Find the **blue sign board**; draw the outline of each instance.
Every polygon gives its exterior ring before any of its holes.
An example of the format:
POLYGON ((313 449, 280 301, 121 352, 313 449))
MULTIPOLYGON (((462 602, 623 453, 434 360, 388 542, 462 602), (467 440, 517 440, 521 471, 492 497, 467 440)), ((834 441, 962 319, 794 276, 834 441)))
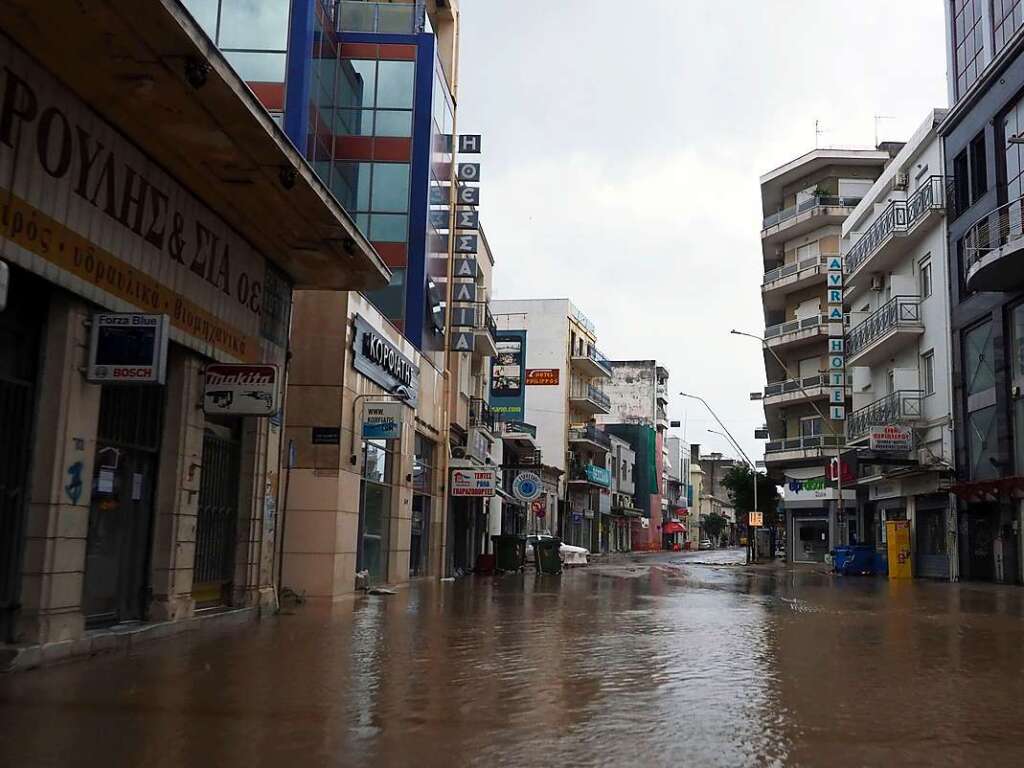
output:
POLYGON ((586 476, 589 481, 606 487, 610 487, 611 481, 611 473, 608 469, 587 463, 585 467, 586 476))

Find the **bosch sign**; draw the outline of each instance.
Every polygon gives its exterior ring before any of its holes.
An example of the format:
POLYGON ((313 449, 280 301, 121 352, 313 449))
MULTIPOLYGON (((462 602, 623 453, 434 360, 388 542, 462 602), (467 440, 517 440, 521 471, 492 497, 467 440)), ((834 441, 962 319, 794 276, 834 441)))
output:
POLYGON ((87 380, 98 383, 152 383, 161 384, 165 382, 168 339, 168 317, 164 315, 129 313, 101 313, 93 316, 90 340, 87 380))

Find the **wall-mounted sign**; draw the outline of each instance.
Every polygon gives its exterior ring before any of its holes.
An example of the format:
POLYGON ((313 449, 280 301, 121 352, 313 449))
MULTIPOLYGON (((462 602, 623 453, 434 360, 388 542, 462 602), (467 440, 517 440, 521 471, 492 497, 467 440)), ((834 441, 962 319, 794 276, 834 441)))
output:
POLYGON ((529 386, 550 386, 559 384, 559 369, 526 369, 525 385, 529 386))
POLYGON ((481 135, 467 134, 462 134, 458 136, 458 152, 468 154, 479 154, 481 151, 481 135))
POLYGON ((460 184, 457 189, 457 205, 472 206, 478 207, 480 204, 480 188, 469 186, 464 184, 460 184))
POLYGON ((587 480, 593 483, 607 487, 610 487, 611 481, 611 472, 606 468, 591 464, 587 464, 584 468, 587 480))
POLYGON ((887 452, 908 452, 912 450, 914 445, 914 437, 912 428, 892 425, 872 427, 869 436, 869 449, 887 452))
POLYGON ((472 234, 464 234, 460 233, 455 236, 455 252, 461 254, 474 254, 478 252, 478 235, 472 234))
POLYGON ((542 518, 546 516, 546 508, 547 506, 545 498, 532 501, 531 506, 531 510, 534 515, 539 518, 542 518))
POLYGON ((451 338, 451 350, 458 352, 471 352, 475 350, 475 333, 471 331, 453 331, 451 338))
POLYGON ((398 348, 386 339, 358 313, 353 319, 353 367, 383 388, 388 392, 405 395, 404 403, 415 409, 418 399, 419 375, 419 364, 402 354, 398 348))
POLYGON ((312 427, 311 434, 311 442, 315 445, 339 445, 340 441, 341 431, 339 427, 312 427))
POLYGON ((479 212, 469 209, 459 209, 456 213, 456 220, 455 225, 458 230, 472 230, 474 231, 479 229, 479 212))
POLYGON ((457 164, 457 180, 460 182, 480 182, 480 163, 473 163, 461 162, 457 164))
POLYGON ((455 278, 467 278, 475 280, 479 271, 477 259, 475 255, 455 257, 453 264, 453 274, 455 278))
POLYGON ((763 513, 759 511, 750 511, 749 516, 748 523, 750 527, 763 527, 763 513))
POLYGON ((165 383, 169 318, 165 315, 126 313, 99 313, 92 316, 88 363, 86 377, 90 382, 105 383, 165 383))
POLYGON ((366 439, 379 439, 383 440, 400 439, 402 430, 403 407, 401 403, 392 401, 384 402, 364 402, 363 408, 362 437, 366 439))
POLYGON ((474 306, 467 306, 457 305, 452 307, 451 314, 451 324, 453 328, 475 328, 477 325, 477 308, 474 306))
POLYGON ((452 302, 471 303, 476 301, 477 291, 477 287, 475 282, 455 282, 452 287, 452 302))
POLYGON ((279 370, 275 365, 224 364, 216 363, 205 366, 203 408, 205 413, 213 415, 232 415, 271 416, 278 412, 280 387, 279 370))
POLYGON ((452 477, 450 490, 453 497, 492 497, 496 495, 497 482, 495 469, 481 469, 457 468, 452 470, 452 477))
POLYGON ((760 440, 769 440, 769 429, 754 429, 754 438, 760 440))
POLYGON ((495 338, 497 355, 492 358, 491 365, 490 405, 492 412, 519 419, 524 415, 525 394, 526 331, 504 331, 498 333, 495 338))
POLYGON ((513 493, 515 497, 523 501, 532 501, 541 495, 543 488, 542 480, 535 472, 520 472, 515 478, 513 482, 513 493))

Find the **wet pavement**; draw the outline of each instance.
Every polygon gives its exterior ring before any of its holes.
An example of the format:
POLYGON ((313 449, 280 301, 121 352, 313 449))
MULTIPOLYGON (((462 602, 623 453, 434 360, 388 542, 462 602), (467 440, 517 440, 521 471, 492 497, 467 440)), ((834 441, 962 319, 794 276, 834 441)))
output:
POLYGON ((647 765, 1024 765, 1019 714, 1024 694, 1024 588, 832 577, 815 570, 743 568, 743 550, 616 558, 557 577, 526 575, 418 583, 394 596, 366 597, 325 608, 311 605, 213 637, 153 642, 131 657, 112 656, 0 677, 0 766, 282 766, 647 765))

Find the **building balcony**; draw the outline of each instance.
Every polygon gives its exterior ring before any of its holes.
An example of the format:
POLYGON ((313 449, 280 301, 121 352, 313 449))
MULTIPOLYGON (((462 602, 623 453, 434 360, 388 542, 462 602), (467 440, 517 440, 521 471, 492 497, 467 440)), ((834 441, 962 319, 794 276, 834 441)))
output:
POLYGON ((835 196, 815 196, 764 218, 761 235, 763 243, 780 243, 810 232, 817 228, 833 224, 841 224, 859 203, 861 198, 846 198, 835 196))
POLYGON ((892 358, 895 352, 908 343, 914 340, 924 332, 924 327, 921 321, 920 300, 916 297, 898 296, 891 299, 850 330, 846 337, 847 366, 871 366, 892 358))
POLYGON ((827 339, 828 333, 828 324, 825 316, 815 316, 799 320, 794 320, 767 327, 764 336, 766 342, 769 347, 777 351, 781 348, 791 346, 798 346, 827 339))
POLYGON ((592 385, 574 385, 570 391, 570 404, 579 410, 593 415, 600 414, 609 414, 611 410, 610 398, 600 389, 592 385))
POLYGON ((667 384, 657 384, 655 390, 656 394, 656 398, 659 403, 667 405, 669 400, 668 397, 668 388, 667 384))
POLYGON ((365 0, 339 0, 335 8, 337 31, 342 32, 360 32, 409 35, 424 32, 426 23, 426 2, 393 3, 389 2, 369 2, 365 0))
POLYGON ((871 274, 890 271, 906 252, 907 248, 916 243, 929 229, 929 224, 939 221, 943 216, 951 189, 951 185, 944 176, 931 176, 905 200, 893 201, 857 240, 845 257, 846 276, 844 282, 848 294, 857 292, 866 286, 871 274))
POLYGON ((611 471, 606 468, 597 466, 593 464, 587 464, 581 465, 577 464, 570 467, 568 483, 578 485, 588 485, 606 489, 611 488, 611 471))
POLYGON ((590 378, 611 378, 612 374, 610 363, 607 357, 594 347, 588 345, 583 354, 578 354, 574 352, 570 359, 571 364, 584 376, 590 378))
POLYGON ((769 309, 782 309, 785 305, 785 297, 789 294, 817 284, 824 286, 826 279, 828 255, 821 255, 771 269, 764 274, 762 286, 762 303, 769 309))
POLYGON ((611 450, 611 438, 609 434, 597 428, 593 425, 584 425, 586 426, 570 427, 568 435, 568 440, 571 447, 584 447, 607 452, 611 450))
POLYGON ((471 428, 477 428, 487 432, 492 438, 497 438, 499 434, 494 415, 490 409, 488 404, 481 398, 473 397, 470 401, 469 420, 471 428))
POLYGON ((922 405, 923 395, 922 390, 897 390, 849 414, 846 423, 848 441, 852 444, 867 441, 873 429, 888 426, 902 426, 921 420, 923 411, 922 405))
POLYGON ((497 326, 488 303, 482 302, 477 309, 478 323, 475 329, 475 337, 474 355, 478 357, 493 357, 497 355, 496 340, 497 326))
POLYGON ((829 395, 829 379, 827 374, 818 374, 812 376, 789 379, 784 381, 770 383, 765 387, 762 401, 765 406, 786 406, 821 399, 827 399, 829 395))
POLYGON ((793 463, 810 463, 823 461, 835 456, 836 449, 843 446, 846 441, 841 436, 825 435, 817 435, 769 441, 765 445, 765 465, 793 463))
POLYGON ((511 443, 519 450, 534 450, 537 446, 537 429, 535 425, 518 421, 496 421, 495 426, 500 437, 507 443, 511 443))
POLYGON ((964 281, 969 291, 987 291, 1000 292, 1016 290, 1024 286, 1024 196, 1004 205, 983 216, 970 227, 964 236, 964 281))
POLYGON ((670 425, 669 419, 666 411, 659 405, 656 409, 656 429, 668 429, 670 425))

